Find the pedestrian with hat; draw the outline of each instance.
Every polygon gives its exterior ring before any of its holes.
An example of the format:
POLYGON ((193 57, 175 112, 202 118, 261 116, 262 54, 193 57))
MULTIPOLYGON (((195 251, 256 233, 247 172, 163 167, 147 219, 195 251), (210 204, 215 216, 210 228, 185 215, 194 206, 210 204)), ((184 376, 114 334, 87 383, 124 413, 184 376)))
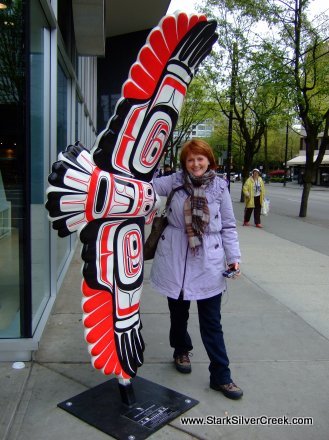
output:
POLYGON ((262 228, 260 216, 261 216, 261 209, 264 202, 265 194, 265 188, 263 180, 260 175, 259 169, 255 168, 252 171, 251 175, 246 181, 243 186, 243 191, 245 203, 244 219, 243 226, 250 226, 249 222, 253 211, 254 213, 254 223, 257 228, 262 228))

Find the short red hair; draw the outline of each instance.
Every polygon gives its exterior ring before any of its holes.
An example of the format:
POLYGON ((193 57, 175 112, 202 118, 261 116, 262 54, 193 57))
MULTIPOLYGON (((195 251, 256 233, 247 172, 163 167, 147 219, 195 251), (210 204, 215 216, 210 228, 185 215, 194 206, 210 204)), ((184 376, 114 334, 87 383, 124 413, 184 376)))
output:
POLYGON ((180 158, 181 167, 186 171, 186 164, 187 158, 190 153, 195 154, 199 154, 204 156, 208 159, 210 164, 209 168, 215 171, 217 167, 213 151, 208 143, 201 139, 193 139, 186 142, 183 146, 181 151, 180 158))

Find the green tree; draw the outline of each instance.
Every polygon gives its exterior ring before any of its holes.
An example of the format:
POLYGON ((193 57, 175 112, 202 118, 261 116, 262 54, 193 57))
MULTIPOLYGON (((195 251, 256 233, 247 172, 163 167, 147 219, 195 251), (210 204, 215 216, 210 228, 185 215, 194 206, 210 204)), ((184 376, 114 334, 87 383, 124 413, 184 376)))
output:
POLYGON ((213 111, 214 105, 209 99, 209 97, 203 77, 197 75, 189 87, 179 118, 175 131, 168 144, 165 156, 165 162, 169 162, 173 170, 176 169, 178 161, 179 151, 182 145, 191 135, 193 125, 197 125, 205 121, 213 116, 213 111))
MULTIPOLYGON (((288 96, 305 130, 306 159, 303 189, 299 213, 299 217, 306 217, 310 190, 329 143, 329 58, 327 30, 327 26, 316 21, 308 19, 310 0, 235 0, 234 5, 250 18, 260 17, 267 22, 269 27, 274 26, 276 31, 273 35, 272 43, 276 50, 272 53, 274 59, 277 53, 282 55, 275 60, 278 68, 277 75, 285 82, 285 86, 289 91, 288 96), (321 142, 318 146, 318 139, 322 132, 321 142), (313 157, 316 150, 319 150, 317 157, 313 157)), ((321 18, 324 24, 327 19, 323 14, 321 18)), ((231 0, 222 2, 231 4, 231 0)))
POLYGON ((243 155, 243 181, 247 178, 252 167, 255 155, 260 151, 262 141, 271 117, 277 113, 284 100, 285 92, 281 77, 276 76, 279 53, 273 56, 274 47, 254 32, 261 17, 256 15, 246 14, 243 8, 236 7, 236 2, 208 0, 203 10, 207 15, 215 17, 218 23, 219 45, 218 50, 206 60, 206 69, 209 89, 222 111, 232 123, 232 128, 235 132, 235 137, 240 140, 240 150, 243 155))

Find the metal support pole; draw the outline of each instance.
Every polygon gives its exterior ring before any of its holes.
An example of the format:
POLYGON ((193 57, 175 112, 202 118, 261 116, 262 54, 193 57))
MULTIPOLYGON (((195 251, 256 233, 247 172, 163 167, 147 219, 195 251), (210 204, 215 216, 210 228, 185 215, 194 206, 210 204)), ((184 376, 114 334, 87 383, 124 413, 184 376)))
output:
POLYGON ((226 174, 227 179, 227 183, 229 191, 230 191, 230 176, 231 168, 232 148, 232 136, 233 116, 233 110, 231 109, 229 113, 228 135, 227 154, 226 174))
POLYGON ((131 382, 130 379, 126 379, 120 378, 118 380, 119 389, 122 402, 128 406, 129 406, 133 405, 136 401, 136 400, 133 387, 131 382))
POLYGON ((237 73, 237 54, 238 48, 236 42, 233 43, 232 64, 231 80, 230 101, 230 107, 228 125, 228 134, 227 155, 227 159, 226 170, 229 192, 230 190, 230 175, 231 171, 232 153, 232 145, 233 123, 233 113, 235 102, 236 75, 237 73))
POLYGON ((283 184, 284 188, 286 185, 286 181, 287 165, 288 147, 288 139, 289 125, 287 121, 286 128, 286 135, 285 152, 285 158, 284 169, 283 184))

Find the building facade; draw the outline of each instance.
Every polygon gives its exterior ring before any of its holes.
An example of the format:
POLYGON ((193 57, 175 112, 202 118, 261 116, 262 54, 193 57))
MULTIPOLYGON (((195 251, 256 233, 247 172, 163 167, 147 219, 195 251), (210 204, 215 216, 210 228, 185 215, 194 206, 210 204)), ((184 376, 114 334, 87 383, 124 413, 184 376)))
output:
POLYGON ((203 122, 199 124, 193 124, 191 133, 190 138, 194 137, 199 138, 209 138, 213 135, 214 129, 214 122, 212 119, 208 119, 203 122))
MULTIPOLYGON (((301 184, 303 183, 303 176, 305 168, 306 158, 306 150, 305 133, 302 133, 300 140, 300 148, 299 155, 293 158, 287 162, 287 166, 291 168, 290 174, 301 184)), ((314 178, 313 184, 323 186, 329 186, 329 150, 326 150, 322 161, 320 165, 314 178)), ((314 156, 313 160, 315 161, 318 155, 319 151, 317 148, 314 152, 314 156)), ((321 132, 317 141, 319 147, 322 137, 321 132)))
POLYGON ((170 0, 161 0, 154 6, 150 0, 135 1, 73 0, 0 0, 0 246, 0 361, 30 360, 32 352, 37 349, 45 325, 77 244, 76 234, 60 239, 51 228, 44 205, 46 199, 47 179, 53 162, 57 160, 58 153, 77 140, 90 149, 99 131, 103 129, 104 120, 109 117, 115 101, 119 96, 122 83, 128 73, 129 67, 111 58, 111 48, 107 39, 117 38, 116 45, 127 52, 129 65, 134 61, 140 47, 145 41, 146 30, 157 24, 168 8, 170 0), (129 47, 127 36, 132 33, 129 47), (136 32, 139 36, 138 44, 132 44, 137 41, 136 32), (111 76, 103 77, 109 71, 111 76))

